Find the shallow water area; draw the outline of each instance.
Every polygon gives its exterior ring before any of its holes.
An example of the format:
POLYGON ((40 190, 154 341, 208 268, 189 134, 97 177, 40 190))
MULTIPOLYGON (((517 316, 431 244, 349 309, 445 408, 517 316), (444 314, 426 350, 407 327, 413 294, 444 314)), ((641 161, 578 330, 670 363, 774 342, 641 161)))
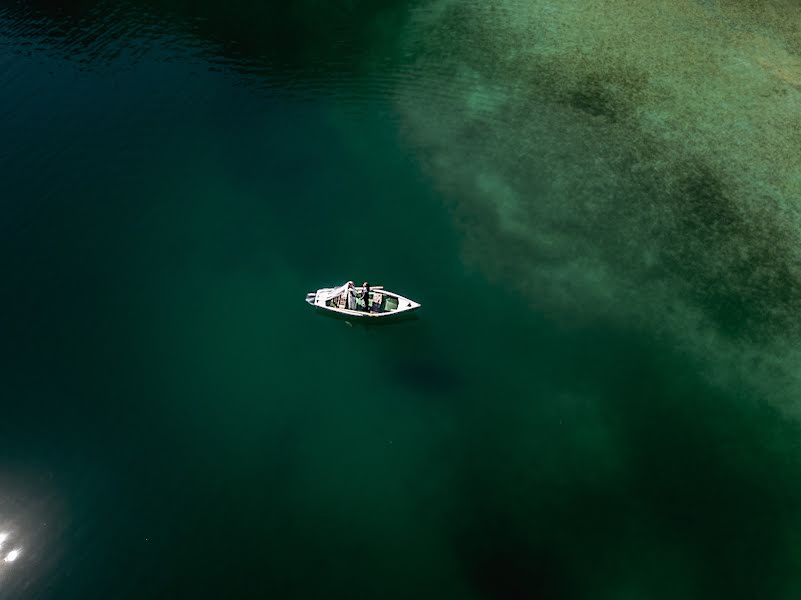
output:
POLYGON ((149 1, 142 4, 21 2, 0 8, 0 147, 2 278, 0 297, 0 596, 11 598, 273 597, 286 598, 793 598, 799 590, 797 536, 801 502, 793 310, 797 306, 795 172, 792 131, 778 125, 797 105, 792 31, 729 3, 683 3, 650 21, 652 48, 642 48, 640 31, 653 10, 634 0, 609 9, 558 2, 353 2, 344 10, 306 1, 287 6, 149 1), (368 328, 318 316, 303 300, 305 293, 349 279, 380 284, 422 303, 417 320, 368 328), (667 30, 694 52, 707 48, 714 82, 691 97, 686 90, 710 74, 696 65, 679 68, 667 30), (770 115, 756 121, 752 100, 769 91, 770 115), (713 100, 728 111, 715 122, 707 107, 713 100))

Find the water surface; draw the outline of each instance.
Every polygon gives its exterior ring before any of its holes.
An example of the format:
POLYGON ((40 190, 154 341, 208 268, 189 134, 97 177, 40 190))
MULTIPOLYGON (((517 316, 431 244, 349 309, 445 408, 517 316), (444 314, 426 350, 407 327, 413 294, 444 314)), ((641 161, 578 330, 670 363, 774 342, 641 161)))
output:
POLYGON ((644 3, 580 11, 560 2, 356 2, 341 10, 305 1, 286 8, 153 1, 140 4, 22 2, 0 8, 0 176, 2 180, 0 503, 1 556, 17 547, 16 561, 0 563, 0 585, 8 598, 276 597, 281 598, 792 598, 798 593, 799 462, 794 309, 799 305, 794 187, 799 182, 791 128, 779 126, 798 105, 792 31, 730 3, 684 3, 654 19, 644 3), (418 320, 394 327, 354 328, 310 313, 302 297, 317 287, 368 277, 424 303, 418 320), (672 45, 677 38, 709 62, 687 61, 672 45))

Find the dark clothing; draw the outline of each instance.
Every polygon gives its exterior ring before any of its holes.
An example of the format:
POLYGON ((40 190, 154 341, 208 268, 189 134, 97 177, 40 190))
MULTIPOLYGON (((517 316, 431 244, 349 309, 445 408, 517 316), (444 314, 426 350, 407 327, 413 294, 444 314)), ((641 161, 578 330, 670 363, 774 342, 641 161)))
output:
POLYGON ((362 295, 364 302, 364 311, 369 313, 370 307, 370 287, 368 283, 367 285, 363 286, 362 295))

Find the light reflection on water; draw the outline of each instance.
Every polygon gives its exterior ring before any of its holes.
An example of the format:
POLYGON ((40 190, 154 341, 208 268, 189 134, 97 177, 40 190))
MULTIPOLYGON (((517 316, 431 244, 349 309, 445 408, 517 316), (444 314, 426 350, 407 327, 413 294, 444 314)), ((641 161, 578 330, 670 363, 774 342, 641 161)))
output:
MULTIPOLYGON (((7 551, 3 547, 10 536, 9 532, 2 531, 0 534, 0 552, 6 552, 2 560, 6 563, 11 563, 17 560, 21 553, 22 549, 21 547, 15 547, 7 551)), ((15 536, 11 538, 12 543, 19 543, 15 540, 15 536)))
MULTIPOLYGON (((0 562, 0 596, 14 597, 18 594, 20 589, 25 587, 23 581, 13 576, 22 568, 24 572, 24 553, 25 533, 18 528, 13 521, 7 520, 1 512, 0 515, 0 562)), ((30 575, 31 571, 25 574, 30 575)))
POLYGON ((19 556, 21 552, 21 548, 15 548, 6 554, 4 558, 4 562, 9 563, 14 562, 19 556))
MULTIPOLYGON (((15 441, 15 448, 11 448, 9 436, 4 435, 5 456, 0 461, 0 597, 13 599, 42 594, 47 588, 47 582, 64 566, 63 557, 67 548, 63 543, 63 536, 70 528, 70 516, 62 502, 63 496, 57 492, 53 477, 41 468, 42 463, 37 459, 38 467, 22 467, 19 458, 8 459, 9 449, 16 453, 20 448, 15 441)), ((63 469, 63 464, 56 458, 50 461, 52 468, 63 469)), ((32 454, 41 454, 43 447, 28 447, 32 454)), ((6 410, 5 419, 10 416, 6 410)))

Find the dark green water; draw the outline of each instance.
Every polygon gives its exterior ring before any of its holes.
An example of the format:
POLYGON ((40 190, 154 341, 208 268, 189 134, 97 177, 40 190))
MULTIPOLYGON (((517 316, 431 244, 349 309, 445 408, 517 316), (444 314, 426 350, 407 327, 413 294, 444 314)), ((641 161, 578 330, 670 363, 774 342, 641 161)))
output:
MULTIPOLYGON (((647 85, 624 69, 593 79, 558 53, 539 49, 554 32, 571 39, 557 3, 494 3, 391 2, 256 8, 246 2, 187 4, 155 0, 138 5, 74 2, 65 7, 26 1, 0 5, 0 532, 7 532, 0 554, 21 550, 14 562, 0 562, 0 596, 7 598, 671 598, 795 598, 801 591, 801 460, 794 311, 801 301, 795 267, 792 155, 765 177, 755 150, 741 181, 720 164, 740 165, 734 151, 716 163, 697 149, 749 115, 731 107, 732 120, 680 148, 652 122, 694 127, 691 98, 655 118, 647 85), (423 302, 418 321, 365 330, 312 314, 302 297, 315 288, 368 278, 423 302), (504 10, 519 24, 533 18, 531 62, 515 64, 518 32, 505 29, 504 10), (755 186, 772 199, 754 215, 755 186)), ((689 80, 667 63, 647 80, 674 92, 689 80)), ((782 63, 782 111, 795 108, 792 63, 782 63)), ((743 17, 713 3, 700 3, 716 23, 743 17)), ((704 41, 709 21, 682 34, 704 41)), ((761 128, 765 148, 784 142, 761 128)))

